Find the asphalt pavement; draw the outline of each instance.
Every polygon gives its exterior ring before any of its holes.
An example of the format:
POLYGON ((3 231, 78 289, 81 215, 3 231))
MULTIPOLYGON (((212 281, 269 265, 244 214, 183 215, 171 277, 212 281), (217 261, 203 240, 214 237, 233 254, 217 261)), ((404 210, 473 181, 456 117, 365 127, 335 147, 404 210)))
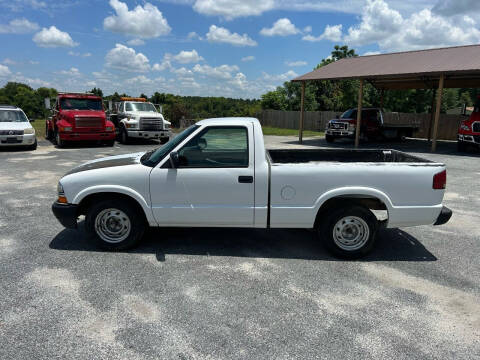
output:
MULTIPOLYGON (((450 143, 441 143, 437 154, 430 154, 425 142, 411 141, 393 146, 448 165, 448 184, 444 204, 453 210, 454 215, 447 225, 383 230, 373 253, 360 261, 342 261, 329 256, 312 232, 304 230, 158 229, 149 231, 141 246, 131 251, 115 253, 98 250, 85 240, 83 222, 77 231, 64 229, 53 216, 50 207, 55 198, 57 181, 69 169, 86 161, 104 156, 148 150, 158 145, 152 143, 109 147, 87 146, 58 149, 48 142, 41 140, 37 151, 0 150, 0 359, 360 359, 476 359, 480 358, 480 233, 478 209, 480 205, 480 158, 478 154, 457 154, 450 143)), ((298 147, 294 137, 266 137, 267 147, 298 147)), ((305 147, 327 146, 323 139, 305 139, 305 147)), ((367 146, 392 147, 389 143, 367 146)), ((343 142, 332 146, 352 146, 343 142)))

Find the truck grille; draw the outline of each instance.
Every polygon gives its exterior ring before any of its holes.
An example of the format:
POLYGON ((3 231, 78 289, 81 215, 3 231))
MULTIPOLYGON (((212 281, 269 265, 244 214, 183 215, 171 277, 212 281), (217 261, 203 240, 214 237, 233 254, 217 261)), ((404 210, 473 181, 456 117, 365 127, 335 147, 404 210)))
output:
POLYGON ((472 131, 475 132, 480 132, 480 122, 474 122, 472 125, 472 131))
POLYGON ((9 135, 11 136, 24 135, 24 130, 0 130, 0 135, 9 135))
POLYGON ((330 123, 330 127, 331 129, 340 130, 346 130, 347 128, 347 123, 341 122, 332 122, 330 123))
POLYGON ((103 128, 103 120, 100 118, 80 117, 76 117, 75 120, 75 124, 76 128, 103 128))
POLYGON ((154 131, 163 130, 163 124, 162 119, 158 118, 141 118, 140 121, 140 130, 149 131, 154 131))

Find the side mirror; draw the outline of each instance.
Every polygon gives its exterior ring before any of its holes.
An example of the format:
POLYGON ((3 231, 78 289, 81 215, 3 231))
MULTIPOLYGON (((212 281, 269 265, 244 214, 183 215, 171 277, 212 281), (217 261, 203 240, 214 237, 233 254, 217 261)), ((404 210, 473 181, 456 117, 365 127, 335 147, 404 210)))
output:
POLYGON ((200 150, 203 150, 207 148, 207 140, 204 138, 200 138, 198 141, 198 146, 200 150))
POLYGON ((171 166, 173 169, 178 168, 180 161, 179 162, 179 157, 177 152, 172 151, 170 154, 170 162, 171 166))
POLYGON ((50 110, 52 109, 51 106, 50 98, 46 98, 44 99, 45 109, 50 110))

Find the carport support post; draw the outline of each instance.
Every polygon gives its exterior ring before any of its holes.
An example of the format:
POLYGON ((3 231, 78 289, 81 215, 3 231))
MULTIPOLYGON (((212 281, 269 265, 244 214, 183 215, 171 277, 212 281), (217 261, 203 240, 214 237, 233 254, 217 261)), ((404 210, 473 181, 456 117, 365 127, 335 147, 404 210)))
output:
POLYGON ((300 145, 303 141, 303 137, 304 119, 304 115, 305 109, 304 111, 305 93, 305 81, 302 81, 301 98, 300 120, 299 127, 299 139, 300 145))
POLYGON ((358 148, 359 144, 362 115, 363 92, 363 88, 364 80, 360 78, 360 82, 358 94, 358 102, 357 115, 357 119, 355 137, 355 148, 358 148))
POLYGON ((443 90, 444 86, 445 75, 443 73, 440 77, 439 81, 439 85, 437 95, 435 113, 434 125, 433 129, 432 140, 432 144, 431 151, 434 152, 436 151, 436 145, 438 129, 439 120, 442 101, 443 90))

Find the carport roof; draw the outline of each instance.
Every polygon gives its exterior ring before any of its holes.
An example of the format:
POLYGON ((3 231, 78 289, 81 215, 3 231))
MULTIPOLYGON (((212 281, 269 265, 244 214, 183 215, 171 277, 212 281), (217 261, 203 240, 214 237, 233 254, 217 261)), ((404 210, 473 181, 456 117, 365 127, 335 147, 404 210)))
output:
POLYGON ((466 88, 480 87, 480 45, 462 46, 412 51, 355 57, 342 59, 293 79, 293 81, 364 79, 380 89, 437 88, 441 74, 445 74, 445 82, 444 87, 453 88, 467 87, 466 88))

